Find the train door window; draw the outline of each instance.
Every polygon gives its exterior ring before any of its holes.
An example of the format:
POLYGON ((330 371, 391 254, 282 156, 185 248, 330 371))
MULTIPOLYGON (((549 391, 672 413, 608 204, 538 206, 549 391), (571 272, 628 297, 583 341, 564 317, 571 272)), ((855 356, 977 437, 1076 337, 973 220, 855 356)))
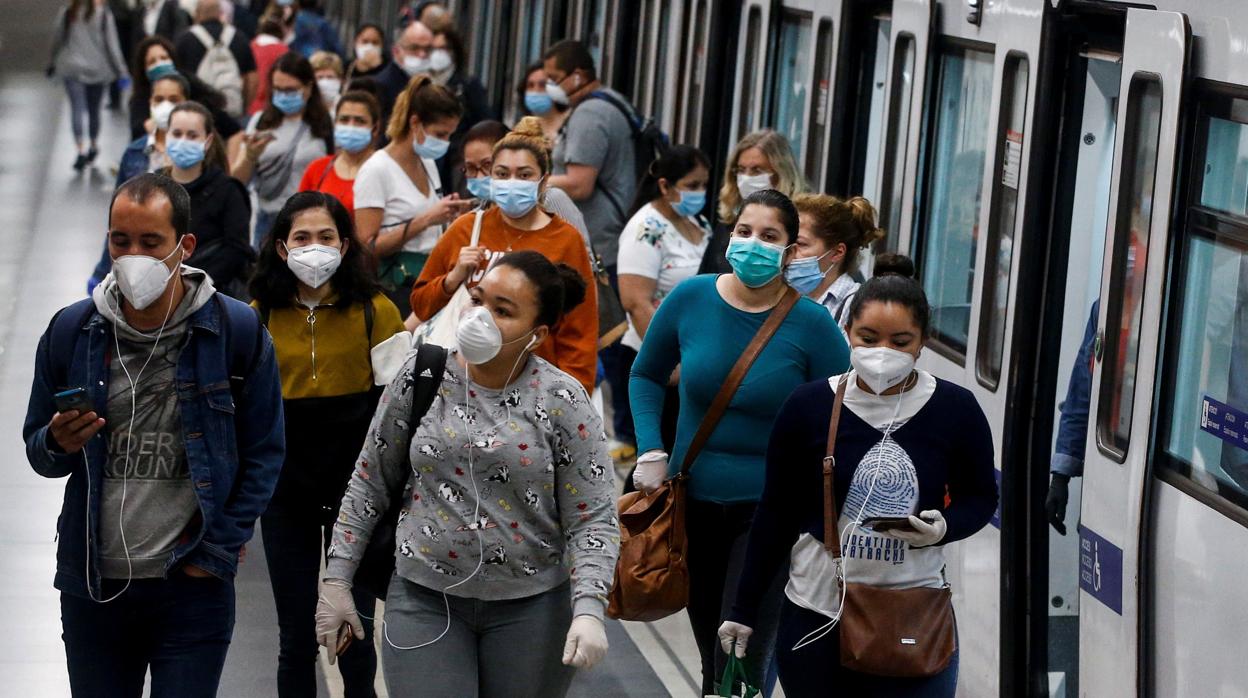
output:
POLYGON ((812 19, 810 14, 786 10, 781 17, 775 76, 769 101, 774 107, 773 117, 770 121, 772 126, 787 138, 799 163, 803 161, 806 107, 809 96, 808 91, 811 82, 809 56, 811 37, 812 19))
POLYGON ((1162 99, 1161 84, 1154 78, 1138 75, 1132 78, 1128 91, 1128 104, 1114 241, 1110 256, 1112 266, 1106 329, 1102 341, 1103 363, 1098 420, 1098 444, 1106 455, 1120 462, 1124 461, 1131 430, 1142 316, 1142 305, 1149 236, 1151 226, 1157 153, 1160 131, 1162 99))
POLYGON ((644 111, 648 108, 646 95, 658 66, 652 55, 656 44, 656 37, 654 30, 656 16, 659 12, 659 0, 642 0, 640 12, 638 16, 638 38, 636 51, 637 65, 635 69, 632 90, 635 105, 644 111))
POLYGON ((708 16, 707 0, 698 0, 693 3, 692 23, 686 23, 684 35, 690 44, 685 50, 686 62, 681 74, 686 75, 687 83, 686 92, 676 105, 679 110, 678 121, 683 119, 683 137, 680 142, 694 144, 699 143, 700 125, 697 115, 703 98, 706 73, 705 57, 707 44, 708 16))
POLYGON ((649 115, 657 119, 663 114, 667 83, 671 73, 667 64, 671 41, 670 32, 672 14, 675 10, 671 7, 673 3, 669 0, 661 0, 657 9, 658 15, 658 27, 656 36, 657 48, 655 57, 653 78, 649 86, 650 96, 649 115))
POLYGON ((761 10, 757 5, 751 5, 747 19, 747 28, 746 41, 742 67, 743 73, 741 84, 736 87, 742 91, 739 108, 738 123, 738 138, 754 130, 755 126, 753 118, 755 93, 754 86, 757 76, 757 58, 760 45, 760 37, 762 22, 761 10))
POLYGON ((916 54, 913 35, 898 36, 890 88, 889 118, 885 137, 882 183, 879 200, 881 208, 880 220, 885 222, 887 249, 896 251, 898 245, 906 164, 907 143, 910 127, 916 54))
POLYGON ((926 173, 922 191, 924 216, 919 219, 915 238, 923 284, 932 306, 931 326, 934 348, 955 360, 963 360, 967 351, 976 248, 980 236, 979 219, 993 85, 993 53, 952 45, 941 50, 936 69, 937 89, 925 113, 926 132, 922 149, 926 173))
POLYGON ((1241 521, 1248 517, 1248 427, 1243 421, 1248 410, 1248 371, 1243 360, 1248 354, 1248 124, 1242 123, 1248 110, 1248 100, 1225 100, 1241 109, 1240 121, 1201 115, 1197 147, 1205 151, 1199 158, 1201 185, 1192 192, 1200 198, 1188 211, 1186 230, 1179 245, 1179 268, 1173 313, 1164 356, 1166 377, 1161 421, 1162 469, 1188 480, 1207 495, 1237 506, 1241 521))
POLYGON ((865 140, 861 139, 855 146, 855 152, 862 154, 854 157, 854 172, 861 170, 861 180, 850 182, 850 191, 862 192, 869 200, 879 203, 880 197, 877 188, 881 149, 881 136, 884 125, 884 102, 888 65, 888 55, 891 21, 885 18, 875 18, 873 22, 875 49, 872 54, 865 57, 859 79, 860 83, 856 133, 865 134, 865 140))
POLYGON ((832 62, 832 49, 834 44, 833 25, 829 19, 822 19, 819 24, 817 34, 814 73, 810 88, 811 102, 809 113, 809 134, 807 140, 805 170, 806 179, 813 186, 818 187, 826 158, 825 139, 827 134, 831 108, 832 62))
POLYGON ((999 123, 997 165, 994 178, 995 202, 992 226, 986 239, 987 248, 984 272, 980 337, 980 349, 977 353, 977 372, 980 383, 996 391, 1002 369, 1014 242, 1026 123, 1028 84, 1028 58, 1012 55, 1006 59, 1001 103, 1002 111, 999 123))

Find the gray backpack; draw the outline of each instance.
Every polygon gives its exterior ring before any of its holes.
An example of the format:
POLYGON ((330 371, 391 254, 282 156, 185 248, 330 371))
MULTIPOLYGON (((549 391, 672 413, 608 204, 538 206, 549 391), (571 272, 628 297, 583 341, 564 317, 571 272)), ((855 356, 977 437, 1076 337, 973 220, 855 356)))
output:
POLYGON ((230 49, 230 45, 235 36, 235 29, 228 25, 223 28, 220 38, 214 40, 210 33, 202 25, 195 25, 190 28, 190 32, 206 48, 206 54, 196 70, 197 77, 224 95, 226 99, 226 113, 237 118, 243 115, 243 80, 239 65, 230 49))

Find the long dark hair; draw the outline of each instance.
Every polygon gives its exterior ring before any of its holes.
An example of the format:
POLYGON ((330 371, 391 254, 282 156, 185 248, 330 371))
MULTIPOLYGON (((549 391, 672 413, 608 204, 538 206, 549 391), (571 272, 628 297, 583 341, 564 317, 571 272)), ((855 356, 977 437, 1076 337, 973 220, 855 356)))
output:
POLYGON ((350 214, 335 196, 317 191, 299 192, 288 199, 276 217, 272 227, 261 246, 255 270, 247 288, 261 308, 293 307, 297 294, 297 279, 276 250, 276 241, 288 241, 294 219, 298 214, 311 209, 325 209, 334 221, 341 239, 349 241, 340 266, 332 278, 333 290, 339 295, 334 307, 344 308, 369 302, 380 290, 370 255, 355 233, 350 214))
POLYGON ((634 213, 648 203, 662 196, 659 186, 659 179, 665 179, 669 186, 675 186, 676 182, 700 166, 710 171, 710 162, 706 155, 697 148, 689 145, 673 145, 662 155, 653 161, 638 185, 637 192, 629 213, 634 213))
MULTIPOLYGON (((274 74, 279 71, 295 77, 303 86, 311 88, 310 97, 306 100, 303 112, 303 120, 308 126, 313 136, 324 141, 328 152, 333 152, 333 121, 321 98, 310 62, 297 51, 288 51, 275 61, 269 73, 270 97, 275 92, 272 87, 274 74)), ((263 110, 256 129, 263 130, 279 127, 286 116, 274 106, 271 99, 263 110)))

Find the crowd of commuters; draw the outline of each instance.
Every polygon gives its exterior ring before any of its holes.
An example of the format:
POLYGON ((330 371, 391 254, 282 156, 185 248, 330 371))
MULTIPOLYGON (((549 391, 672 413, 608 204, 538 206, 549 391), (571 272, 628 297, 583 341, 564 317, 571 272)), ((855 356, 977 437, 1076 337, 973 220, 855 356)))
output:
POLYGON ((712 198, 713 160, 693 145, 673 144, 639 163, 638 112, 602 79, 586 44, 558 40, 518 78, 523 117, 511 127, 497 120, 444 3, 413 3, 392 43, 378 24, 360 25, 346 54, 313 0, 160 2, 70 1, 59 16, 51 69, 69 94, 80 170, 97 160, 100 101, 129 75, 131 139, 121 156, 104 252, 88 284, 90 297, 59 312, 40 341, 24 434, 31 466, 45 477, 67 477, 56 575, 73 694, 140 695, 150 668, 153 695, 215 696, 234 622, 234 577, 258 520, 277 613, 276 696, 315 696, 318 646, 338 665, 349 698, 372 696, 379 664, 391 695, 564 695, 575 669, 592 667, 608 652, 604 618, 620 546, 616 476, 645 497, 686 467, 690 626, 700 654, 702 694, 715 694, 729 656, 740 656, 752 681, 769 693, 778 678, 789 696, 817 695, 831 681, 871 694, 953 696, 958 661, 921 680, 891 680, 842 667, 835 633, 806 637, 840 614, 835 575, 818 573, 824 541, 823 468, 829 417, 845 406, 835 444, 837 527, 856 528, 854 544, 898 549, 897 565, 845 552, 853 578, 903 588, 942 585, 943 544, 973 535, 996 509, 992 438, 972 395, 914 366, 929 331, 930 309, 908 258, 871 253, 882 236, 870 201, 809 192, 786 138, 771 130, 747 134, 735 145, 712 198), (403 344, 401 368, 388 367, 383 350, 437 325, 452 328, 453 342, 403 344), (628 324, 621 340, 602 339, 599 309, 617 296, 628 324), (762 335, 765 343, 722 409, 716 406, 742 355, 762 335), (867 517, 909 517, 907 528, 873 531, 867 517), (611 393, 610 420, 594 397, 605 380, 611 393))

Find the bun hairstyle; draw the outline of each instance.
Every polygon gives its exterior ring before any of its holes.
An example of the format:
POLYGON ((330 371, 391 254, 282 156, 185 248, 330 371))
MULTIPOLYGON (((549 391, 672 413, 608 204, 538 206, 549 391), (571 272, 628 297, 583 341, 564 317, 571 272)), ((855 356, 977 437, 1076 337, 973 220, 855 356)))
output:
POLYGON ((844 200, 830 195, 805 193, 793 196, 793 202, 799 212, 808 216, 811 222, 811 232, 823 242, 829 250, 840 244, 845 244, 847 252, 837 272, 843 274, 855 271, 860 263, 858 250, 884 238, 886 232, 876 224, 876 209, 866 198, 859 196, 844 200))
POLYGON ((418 74, 410 79, 407 85, 396 99, 386 132, 387 137, 393 141, 402 140, 411 133, 411 116, 416 116, 423 125, 444 119, 461 119, 464 110, 460 101, 450 89, 435 83, 429 74, 418 74))
POLYGON ((787 237, 786 246, 795 243, 798 237, 799 213, 793 202, 785 194, 773 189, 766 189, 754 193, 744 199, 741 206, 741 211, 752 205, 757 205, 767 207, 776 211, 780 218, 781 225, 785 230, 787 237))
POLYGON ((538 305, 537 324, 553 327, 561 318, 584 301, 587 293, 587 282, 575 268, 563 263, 554 263, 540 253, 532 250, 510 252, 501 258, 497 265, 510 267, 522 272, 537 289, 538 305))
POLYGON ((854 295, 850 305, 846 328, 850 330, 866 304, 873 302, 892 303, 903 305, 909 309, 924 338, 929 337, 930 321, 930 306, 925 292, 915 277, 916 269, 913 261, 907 256, 895 253, 885 253, 876 257, 873 277, 864 283, 854 295))
POLYGON ((551 169, 551 143, 545 136, 540 119, 532 116, 526 116, 521 119, 511 131, 494 145, 493 155, 496 159, 501 150, 525 150, 531 153, 536 160, 543 176, 549 174, 551 169))

